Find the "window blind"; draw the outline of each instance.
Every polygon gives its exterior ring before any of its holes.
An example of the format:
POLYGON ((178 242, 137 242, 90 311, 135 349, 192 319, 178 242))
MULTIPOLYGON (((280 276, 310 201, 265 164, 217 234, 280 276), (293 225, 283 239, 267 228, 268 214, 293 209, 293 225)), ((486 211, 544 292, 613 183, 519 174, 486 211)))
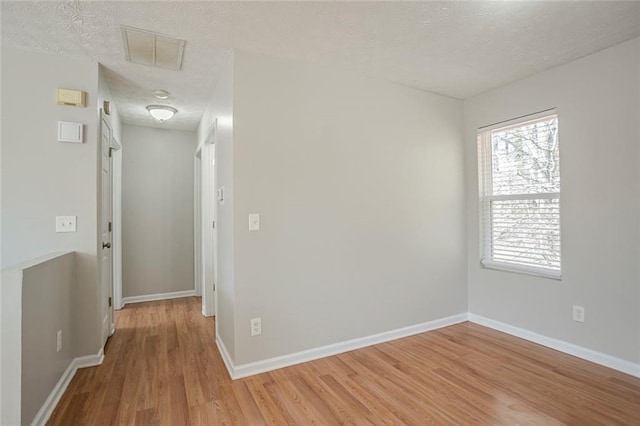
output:
POLYGON ((481 261, 484 266, 556 277, 560 277, 561 266, 560 247, 560 174, 558 128, 557 115, 547 113, 544 117, 523 119, 493 129, 483 130, 478 135, 480 168, 481 261))

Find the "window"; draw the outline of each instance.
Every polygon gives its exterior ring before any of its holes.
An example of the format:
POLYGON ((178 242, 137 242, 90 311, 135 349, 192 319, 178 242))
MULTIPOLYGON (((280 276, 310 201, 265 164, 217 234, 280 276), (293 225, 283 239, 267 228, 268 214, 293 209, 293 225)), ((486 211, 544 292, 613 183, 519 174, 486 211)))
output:
POLYGON ((485 267, 559 278, 561 273, 560 238, 560 185, 558 119, 554 112, 535 115, 481 129, 478 134, 481 232, 481 262, 485 267))

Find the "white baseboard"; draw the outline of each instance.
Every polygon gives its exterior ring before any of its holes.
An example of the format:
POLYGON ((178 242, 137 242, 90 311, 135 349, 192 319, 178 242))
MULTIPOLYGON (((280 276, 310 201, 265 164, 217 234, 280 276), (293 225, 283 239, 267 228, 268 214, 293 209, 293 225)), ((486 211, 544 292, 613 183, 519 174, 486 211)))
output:
POLYGON ((217 336, 216 341, 223 360, 232 379, 237 379, 274 370, 285 367, 322 358, 365 347, 394 340, 464 322, 468 320, 468 314, 464 313, 440 319, 364 337, 328 345, 303 351, 236 366, 231 359, 221 339, 217 336))
POLYGON ((230 375, 232 379, 236 378, 233 376, 234 366, 233 362, 223 342, 220 338, 216 332, 216 337, 215 341, 220 353, 222 359, 226 368, 230 375))
POLYGON ((49 395, 31 423, 32 426, 38 426, 46 424, 71 381, 79 368, 83 368, 101 365, 104 359, 104 353, 102 348, 97 354, 79 357, 73 359, 49 395))
POLYGON ((635 363, 570 343, 535 333, 525 329, 520 328, 475 314, 469 313, 469 321, 490 328, 536 343, 585 360, 593 362, 636 377, 640 377, 640 364, 635 363))
POLYGON ((97 366, 102 364, 104 360, 104 350, 100 349, 98 353, 94 355, 89 355, 75 358, 73 363, 75 363, 76 369, 97 366))
POLYGON ((470 313, 464 313, 420 324, 334 344, 245 364, 235 366, 222 340, 216 334, 216 343, 224 363, 232 379, 238 379, 321 358, 409 336, 468 321, 512 335, 559 351, 640 378, 640 364, 635 363, 589 349, 570 343, 545 336, 501 322, 470 313))
POLYGON ((152 301, 165 300, 179 298, 195 296, 196 294, 195 290, 190 290, 186 291, 182 291, 166 293, 160 293, 147 295, 124 297, 122 301, 123 308, 126 304, 152 301))

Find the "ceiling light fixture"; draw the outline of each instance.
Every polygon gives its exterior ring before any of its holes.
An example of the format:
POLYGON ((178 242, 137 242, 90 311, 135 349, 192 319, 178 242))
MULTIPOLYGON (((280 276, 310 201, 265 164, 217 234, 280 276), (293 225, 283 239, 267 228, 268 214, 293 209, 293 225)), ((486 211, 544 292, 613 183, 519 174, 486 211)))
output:
POLYGON ((178 111, 174 108, 169 106, 157 105, 150 105, 146 107, 150 114, 156 121, 161 123, 172 118, 178 111))
POLYGON ((154 96, 159 99, 168 99, 170 94, 168 91, 162 89, 158 89, 153 91, 154 96))

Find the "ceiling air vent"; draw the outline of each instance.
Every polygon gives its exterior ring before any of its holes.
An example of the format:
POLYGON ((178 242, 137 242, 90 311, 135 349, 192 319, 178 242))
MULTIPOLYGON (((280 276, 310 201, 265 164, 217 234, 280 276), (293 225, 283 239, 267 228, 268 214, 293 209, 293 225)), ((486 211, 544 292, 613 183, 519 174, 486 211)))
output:
POLYGON ((149 31, 120 25, 120 27, 127 61, 138 64, 174 70, 181 70, 182 66, 183 56, 186 40, 162 34, 149 31))

